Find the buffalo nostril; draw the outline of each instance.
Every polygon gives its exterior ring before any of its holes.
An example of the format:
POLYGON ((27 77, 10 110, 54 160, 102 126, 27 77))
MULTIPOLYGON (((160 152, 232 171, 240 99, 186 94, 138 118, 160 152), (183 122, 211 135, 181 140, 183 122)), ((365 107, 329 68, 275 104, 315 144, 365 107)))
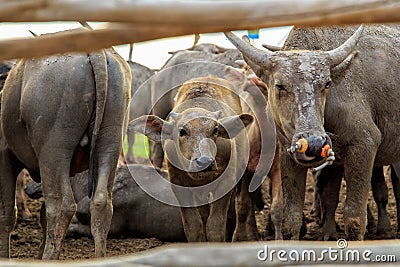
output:
POLYGON ((306 153, 310 155, 317 156, 321 155, 321 151, 326 144, 327 144, 327 140, 324 137, 320 136, 309 136, 307 139, 309 147, 306 153))
POLYGON ((215 160, 213 158, 206 156, 202 156, 194 160, 199 168, 204 169, 210 167, 211 167, 215 164, 215 160))

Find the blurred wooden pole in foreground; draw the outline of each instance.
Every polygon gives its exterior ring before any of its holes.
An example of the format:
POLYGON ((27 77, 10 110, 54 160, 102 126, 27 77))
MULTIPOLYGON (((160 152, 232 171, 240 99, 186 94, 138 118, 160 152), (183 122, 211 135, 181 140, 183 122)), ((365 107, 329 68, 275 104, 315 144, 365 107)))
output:
POLYGON ((305 0, 301 1, 293 0, 282 1, 274 0, 269 0, 206 1, 175 1, 171 0, 155 1, 138 0, 134 1, 124 1, 110 0, 106 1, 88 0, 22 0, 16 1, 0 0, 0 21, 5 22, 56 21, 100 21, 111 22, 103 29, 96 29, 92 31, 84 31, 80 30, 63 32, 55 34, 23 39, 0 41, 0 59, 8 59, 26 57, 35 57, 64 52, 94 50, 115 45, 132 43, 168 37, 199 33, 218 32, 232 30, 241 30, 279 26, 292 25, 314 26, 320 25, 372 23, 387 23, 400 21, 400 0, 305 0))

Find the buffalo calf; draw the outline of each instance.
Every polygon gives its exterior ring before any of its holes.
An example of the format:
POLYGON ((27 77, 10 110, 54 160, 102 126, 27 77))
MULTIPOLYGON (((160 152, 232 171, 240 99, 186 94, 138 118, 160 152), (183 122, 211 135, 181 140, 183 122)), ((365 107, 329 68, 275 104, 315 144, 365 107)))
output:
POLYGON ((248 145, 244 129, 253 122, 253 117, 248 114, 243 114, 239 97, 233 85, 226 80, 211 75, 205 77, 195 78, 184 83, 178 90, 174 107, 167 121, 153 115, 141 117, 131 122, 129 127, 146 135, 151 139, 158 142, 163 142, 167 157, 168 176, 174 193, 181 208, 182 221, 187 239, 191 242, 208 241, 221 242, 226 240, 226 233, 227 215, 231 197, 235 187, 246 167, 248 160, 248 145))

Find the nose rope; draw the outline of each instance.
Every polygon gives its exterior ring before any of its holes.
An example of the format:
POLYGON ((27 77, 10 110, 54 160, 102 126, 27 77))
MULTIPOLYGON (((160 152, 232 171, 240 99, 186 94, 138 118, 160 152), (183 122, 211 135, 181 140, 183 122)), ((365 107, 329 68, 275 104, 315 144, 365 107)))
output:
MULTIPOLYGON (((326 153, 327 157, 325 162, 319 166, 312 169, 312 172, 316 172, 320 170, 329 165, 332 165, 335 160, 335 158, 333 150, 330 147, 329 149, 326 153)), ((321 154, 323 153, 322 151, 321 154)))
MULTIPOLYGON (((314 172, 318 171, 329 165, 332 165, 335 160, 334 152, 333 151, 329 144, 326 144, 322 149, 321 153, 321 157, 326 158, 325 162, 319 166, 312 169, 313 173, 314 172)), ((308 148, 308 143, 307 139, 303 138, 301 138, 293 145, 289 148, 287 150, 288 152, 295 153, 293 152, 305 153, 308 148)))

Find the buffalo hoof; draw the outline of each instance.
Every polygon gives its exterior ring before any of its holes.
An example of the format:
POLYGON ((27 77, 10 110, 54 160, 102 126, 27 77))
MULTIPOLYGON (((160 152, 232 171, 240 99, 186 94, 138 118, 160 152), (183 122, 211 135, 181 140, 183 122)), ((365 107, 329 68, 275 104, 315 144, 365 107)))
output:
POLYGON ((335 221, 334 225, 330 224, 329 226, 324 226, 323 229, 323 240, 326 241, 336 241, 338 238, 338 234, 341 230, 338 224, 335 221))
POLYGON ((348 240, 355 241, 360 241, 364 240, 365 231, 362 231, 361 229, 360 218, 358 217, 351 217, 346 219, 345 222, 345 233, 348 237, 348 240))
POLYGON ((323 236, 323 241, 333 241, 337 240, 338 236, 338 235, 337 231, 333 230, 335 231, 325 232, 325 230, 322 232, 324 233, 323 236))
POLYGON ((265 237, 269 237, 274 238, 275 230, 275 228, 273 222, 272 222, 270 214, 267 217, 267 219, 265 231, 264 235, 265 237))
POLYGON ((305 221, 304 216, 303 217, 302 224, 300 230, 300 239, 304 237, 307 233, 308 232, 307 227, 307 225, 305 221))
POLYGON ((376 224, 375 220, 368 220, 367 229, 368 233, 370 233, 370 234, 375 232, 376 227, 377 229, 377 224, 376 224))
POLYGON ((395 234, 393 232, 391 227, 387 227, 381 228, 378 227, 376 234, 376 239, 391 239, 395 238, 395 234))
POLYGON ((126 157, 126 162, 129 163, 136 163, 135 158, 133 156, 129 155, 126 157))

